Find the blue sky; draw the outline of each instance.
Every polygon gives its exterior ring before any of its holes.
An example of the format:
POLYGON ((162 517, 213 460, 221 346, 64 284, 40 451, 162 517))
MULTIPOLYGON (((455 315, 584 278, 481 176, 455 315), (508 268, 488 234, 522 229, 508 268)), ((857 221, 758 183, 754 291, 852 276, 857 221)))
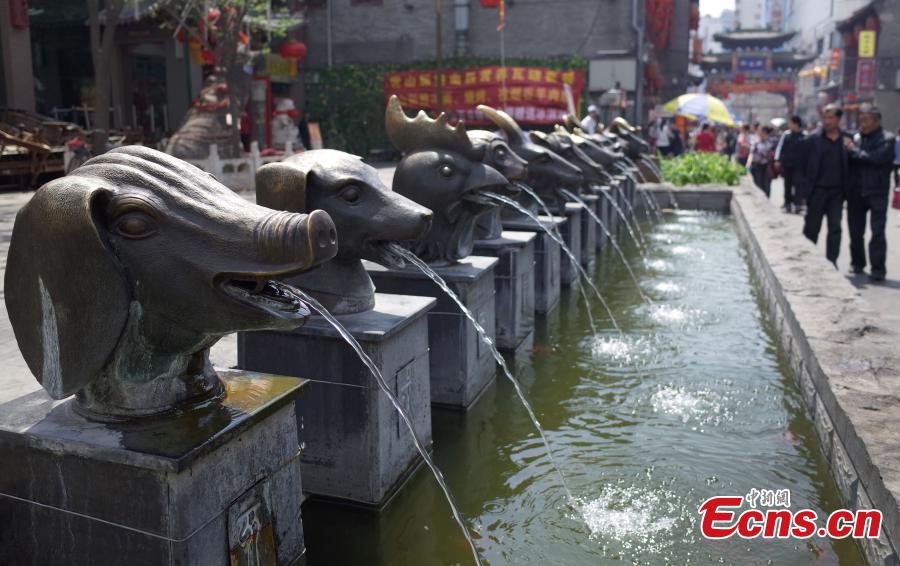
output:
POLYGON ((707 14, 715 16, 719 15, 723 9, 734 9, 735 4, 735 0, 700 0, 700 4, 701 14, 705 15, 707 14))

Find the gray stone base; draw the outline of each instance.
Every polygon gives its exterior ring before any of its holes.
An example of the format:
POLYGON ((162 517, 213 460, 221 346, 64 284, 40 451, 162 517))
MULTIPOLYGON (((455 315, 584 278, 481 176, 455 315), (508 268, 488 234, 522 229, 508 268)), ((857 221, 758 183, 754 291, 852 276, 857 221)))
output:
POLYGON ((498 349, 515 350, 534 330, 535 296, 535 243, 537 236, 535 232, 504 231, 500 238, 489 240, 476 240, 473 253, 482 256, 498 257, 499 261, 495 270, 495 324, 498 349))
MULTIPOLYGON (((559 244, 543 230, 535 226, 534 222, 529 219, 521 220, 511 220, 503 219, 504 227, 510 230, 519 231, 532 231, 536 233, 535 250, 534 284, 535 294, 535 313, 544 314, 551 312, 559 303, 561 294, 560 269, 560 258, 562 254, 559 244)), ((540 216, 540 220, 548 229, 562 231, 564 225, 569 221, 562 217, 555 217, 540 216)))
MULTIPOLYGON (((240 367, 306 376, 310 379, 307 392, 298 402, 296 416, 300 430, 301 456, 305 491, 310 495, 366 506, 380 507, 386 504, 421 461, 410 434, 387 396, 380 389, 371 373, 333 327, 321 317, 312 317, 302 327, 292 332, 246 332, 238 334, 238 358, 240 367)), ((377 294, 373 311, 338 316, 339 320, 362 346, 375 363, 411 420, 419 438, 428 447, 431 443, 431 425, 427 312, 435 305, 434 299, 422 297, 377 294)))
MULTIPOLYGON (((588 273, 592 273, 596 265, 597 239, 597 234, 599 229, 592 215, 586 211, 582 211, 581 218, 581 264, 588 273)), ((581 197, 594 214, 597 214, 600 207, 599 201, 602 197, 595 195, 581 195, 581 197)))
POLYGON ((0 564, 131 565, 198 565, 251 564, 245 559, 258 556, 270 563, 288 565, 302 558, 305 550, 301 520, 300 463, 294 404, 305 380, 233 370, 218 370, 229 394, 223 403, 168 418, 134 424, 100 424, 86 420, 73 410, 74 398, 55 403, 41 389, 5 405, 0 415, 0 466, 0 532, 0 564))
MULTIPOLYGON (((607 227, 609 224, 609 211, 610 207, 609 202, 599 191, 605 190, 609 191, 609 187, 599 187, 595 193, 597 196, 597 216, 607 227)), ((596 243, 597 251, 600 252, 604 249, 607 240, 606 233, 600 225, 594 222, 594 231, 597 235, 595 239, 597 240, 596 243)))
MULTIPOLYGON (((385 268, 374 263, 364 262, 377 290, 390 293, 434 297, 438 303, 428 314, 428 333, 431 403, 435 405, 463 411, 472 405, 495 376, 495 362, 489 350, 478 336, 473 326, 456 305, 431 279, 413 267, 398 270, 385 268)), ((469 256, 453 266, 434 268, 472 313, 491 338, 495 340, 495 314, 494 273, 499 259, 490 257, 469 256)))
MULTIPOLYGON (((565 215, 568 221, 561 230, 564 242, 578 263, 582 262, 582 238, 581 238, 583 207, 577 203, 565 203, 565 215)), ((560 279, 562 287, 574 287, 580 284, 579 272, 566 253, 561 253, 561 262, 560 279)))

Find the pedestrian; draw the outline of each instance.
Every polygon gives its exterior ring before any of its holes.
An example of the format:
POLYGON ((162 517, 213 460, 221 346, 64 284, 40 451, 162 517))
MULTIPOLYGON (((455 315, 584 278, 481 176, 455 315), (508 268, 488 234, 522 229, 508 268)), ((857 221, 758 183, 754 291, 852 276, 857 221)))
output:
POLYGON ((737 136, 732 128, 724 128, 724 136, 722 147, 722 152, 730 161, 735 153, 737 136))
POLYGON ((672 143, 671 137, 673 136, 667 119, 662 119, 657 127, 655 141, 657 150, 664 156, 668 156, 671 155, 672 143))
POLYGON ((868 249, 871 268, 869 278, 873 281, 884 281, 886 273, 885 265, 887 246, 885 230, 891 182, 891 173, 896 153, 894 135, 881 127, 881 111, 872 105, 864 105, 860 108, 859 119, 860 131, 851 139, 845 138, 844 144, 849 160, 849 180, 847 194, 847 206, 848 228, 850 238, 851 272, 860 275, 866 266, 865 245, 866 217, 868 212, 871 234, 868 249))
POLYGON ((736 143, 736 161, 742 166, 746 166, 750 155, 750 125, 745 123, 742 127, 736 143))
POLYGON ((895 188, 900 187, 900 128, 898 128, 896 132, 895 141, 895 155, 893 171, 894 184, 895 188))
POLYGON ((305 150, 312 150, 309 125, 310 121, 310 115, 308 111, 303 111, 300 121, 298 123, 298 129, 301 142, 305 150))
POLYGON ((695 142, 695 149, 699 152, 712 153, 716 152, 716 140, 715 136, 711 130, 709 124, 703 123, 700 128, 700 132, 697 134, 695 142))
POLYGON ((751 174, 756 185, 764 192, 767 197, 770 195, 770 189, 773 176, 774 146, 771 127, 765 126, 759 129, 759 133, 757 139, 751 147, 751 174))
POLYGON ((803 185, 801 177, 803 173, 804 157, 804 141, 805 135, 802 129, 802 121, 799 116, 795 115, 789 119, 788 129, 780 138, 774 156, 776 168, 784 178, 784 196, 783 211, 790 213, 800 212, 804 195, 802 193, 803 185))
POLYGON ((805 179, 811 189, 807 198, 807 210, 803 231, 805 236, 813 242, 817 242, 823 219, 827 218, 826 258, 837 267, 836 261, 839 254, 841 235, 841 222, 848 178, 848 159, 843 140, 844 134, 840 128, 842 109, 834 104, 829 104, 822 110, 822 128, 808 138, 805 179))
POLYGON ((676 126, 671 128, 671 155, 675 157, 681 155, 684 151, 684 147, 682 139, 682 135, 680 129, 676 126))
POLYGON ((588 134, 592 134, 596 133, 599 122, 599 110, 597 106, 592 104, 588 106, 588 114, 581 120, 581 129, 585 131, 588 134))

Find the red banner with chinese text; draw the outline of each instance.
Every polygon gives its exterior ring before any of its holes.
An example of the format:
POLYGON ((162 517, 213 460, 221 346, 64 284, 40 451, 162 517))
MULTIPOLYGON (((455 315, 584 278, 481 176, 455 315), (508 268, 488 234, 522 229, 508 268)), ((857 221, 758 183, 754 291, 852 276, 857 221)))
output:
MULTIPOLYGON (((483 104, 504 110, 521 124, 553 124, 559 122, 567 112, 565 89, 567 84, 571 89, 576 109, 585 83, 584 72, 580 70, 559 70, 540 67, 509 67, 492 66, 448 70, 442 71, 442 110, 454 114, 468 124, 489 124, 488 120, 476 109, 476 105, 483 104)), ((406 110, 421 109, 432 110, 437 108, 436 73, 433 69, 386 73, 384 79, 384 96, 386 104, 390 96, 396 94, 406 110)))

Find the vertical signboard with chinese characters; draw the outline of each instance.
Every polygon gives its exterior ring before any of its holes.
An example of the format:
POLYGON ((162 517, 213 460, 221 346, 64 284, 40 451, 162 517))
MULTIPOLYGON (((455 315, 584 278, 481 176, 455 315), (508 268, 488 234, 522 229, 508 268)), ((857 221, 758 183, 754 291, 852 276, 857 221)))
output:
POLYGON ((871 58, 875 56, 876 46, 876 31, 872 30, 863 30, 859 32, 858 47, 858 58, 871 58))
POLYGON ((580 70, 560 70, 538 67, 510 67, 490 66, 449 70, 442 72, 442 102, 438 105, 435 86, 436 75, 434 70, 422 70, 386 73, 384 79, 384 92, 385 102, 392 95, 397 95, 405 108, 414 109, 440 110, 454 114, 469 124, 489 123, 475 108, 480 104, 504 109, 516 120, 525 124, 555 124, 567 113, 566 86, 570 87, 577 107, 585 84, 584 72, 580 70))
POLYGON ((856 88, 856 92, 864 92, 874 90, 876 83, 876 70, 875 59, 871 58, 860 58, 857 63, 856 88))

